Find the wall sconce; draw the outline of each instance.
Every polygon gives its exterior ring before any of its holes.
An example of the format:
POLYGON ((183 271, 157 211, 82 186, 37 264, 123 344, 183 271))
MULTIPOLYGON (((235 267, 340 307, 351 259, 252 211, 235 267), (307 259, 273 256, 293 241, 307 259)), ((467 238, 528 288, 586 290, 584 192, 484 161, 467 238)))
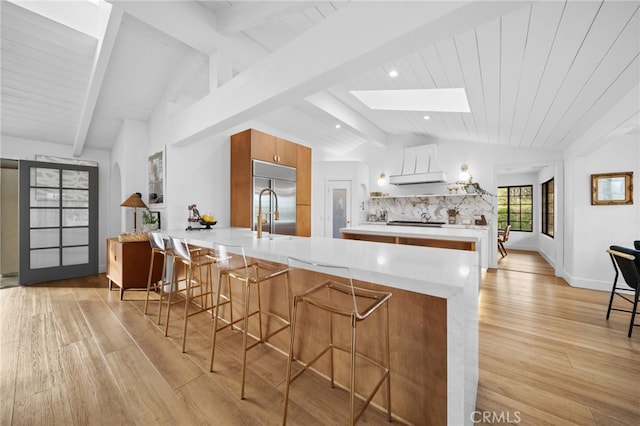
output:
POLYGON ((147 208, 146 204, 143 201, 140 193, 133 193, 120 205, 123 207, 134 207, 134 233, 138 232, 137 231, 137 208, 147 208))
POLYGON ((468 171, 468 165, 463 163, 460 167, 459 180, 461 182, 466 182, 470 181, 471 177, 470 173, 468 171))
POLYGON ((380 173, 379 177, 377 182, 379 186, 384 186, 386 177, 385 173, 380 173))

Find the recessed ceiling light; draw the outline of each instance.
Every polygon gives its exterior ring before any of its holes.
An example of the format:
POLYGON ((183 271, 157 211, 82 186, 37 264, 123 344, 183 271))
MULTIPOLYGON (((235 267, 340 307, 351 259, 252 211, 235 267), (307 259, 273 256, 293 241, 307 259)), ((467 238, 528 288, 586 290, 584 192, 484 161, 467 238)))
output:
POLYGON ((429 120, 430 118, 430 116, 428 115, 424 115, 424 120, 429 120))
POLYGON ((341 127, 341 125, 340 124, 336 124, 335 127, 336 129, 340 129, 341 127))
POLYGON ((460 112, 470 112, 467 96, 464 88, 446 88, 442 89, 389 90, 364 90, 352 91, 350 92, 371 109, 378 110, 423 111, 460 112))
POLYGON ((391 70, 390 70, 388 75, 392 78, 396 78, 398 75, 398 74, 397 70, 393 69, 391 70))

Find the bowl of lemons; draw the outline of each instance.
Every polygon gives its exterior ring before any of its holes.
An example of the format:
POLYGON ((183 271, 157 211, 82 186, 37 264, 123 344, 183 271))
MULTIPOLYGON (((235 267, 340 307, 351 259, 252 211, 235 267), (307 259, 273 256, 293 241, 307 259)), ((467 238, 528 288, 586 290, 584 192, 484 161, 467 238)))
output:
POLYGON ((217 223, 217 222, 213 216, 211 215, 204 215, 201 217, 200 224, 206 226, 206 229, 211 229, 209 228, 217 223))

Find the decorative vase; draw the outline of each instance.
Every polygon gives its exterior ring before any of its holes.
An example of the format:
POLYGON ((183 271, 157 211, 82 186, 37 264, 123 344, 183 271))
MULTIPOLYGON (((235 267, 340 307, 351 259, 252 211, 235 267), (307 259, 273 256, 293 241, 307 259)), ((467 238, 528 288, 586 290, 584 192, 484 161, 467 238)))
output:
POLYGON ((447 210, 448 218, 448 223, 451 224, 456 224, 456 218, 458 214, 458 210, 456 209, 449 209, 447 210))

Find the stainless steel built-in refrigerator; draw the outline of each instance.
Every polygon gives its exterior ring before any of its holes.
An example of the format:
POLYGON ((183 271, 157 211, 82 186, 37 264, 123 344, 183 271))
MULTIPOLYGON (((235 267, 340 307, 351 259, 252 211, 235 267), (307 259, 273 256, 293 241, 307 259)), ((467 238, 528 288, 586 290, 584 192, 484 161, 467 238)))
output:
POLYGON ((263 224, 262 231, 277 234, 296 235, 296 168, 253 160, 253 197, 252 206, 253 230, 257 230, 257 217, 259 205, 259 199, 262 198, 262 213, 271 212, 275 210, 275 197, 269 192, 265 192, 260 198, 260 192, 267 187, 276 193, 278 201, 279 220, 274 220, 274 214, 267 214, 267 223, 263 224))

